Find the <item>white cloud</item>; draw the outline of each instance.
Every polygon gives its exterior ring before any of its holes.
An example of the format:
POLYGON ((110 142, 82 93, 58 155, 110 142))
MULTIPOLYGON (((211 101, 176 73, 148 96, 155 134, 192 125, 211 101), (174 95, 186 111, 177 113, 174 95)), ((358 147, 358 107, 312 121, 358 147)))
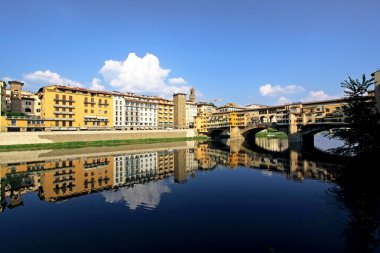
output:
POLYGON ((106 86, 102 85, 102 81, 101 80, 97 78, 93 78, 91 85, 89 89, 94 90, 103 90, 106 88, 104 87, 106 86))
POLYGON ((23 74, 23 78, 27 85, 36 86, 39 88, 43 86, 50 85, 56 85, 54 84, 63 85, 68 85, 78 87, 83 87, 83 86, 80 82, 69 79, 61 76, 57 73, 47 70, 43 71, 40 70, 30 73, 23 74))
POLYGON ((181 84, 186 84, 188 83, 185 79, 181 77, 176 77, 178 78, 172 78, 168 79, 169 83, 172 84, 176 85, 181 84))
POLYGON ((283 95, 286 95, 300 93, 304 92, 305 90, 302 86, 294 85, 282 86, 278 85, 274 86, 270 84, 266 84, 259 87, 259 90, 262 96, 266 96, 275 97, 283 95))
POLYGON ((185 85, 178 85, 181 80, 185 81, 183 78, 179 77, 167 80, 171 70, 167 69, 161 68, 159 60, 154 54, 147 54, 142 58, 131 52, 124 61, 106 60, 100 71, 106 81, 112 86, 123 92, 128 91, 150 95, 157 95, 169 98, 174 93, 180 92, 187 93, 189 92, 190 87, 185 85), (173 81, 178 83, 174 85, 173 81))
POLYGON ((14 80, 16 80, 10 77, 4 77, 0 79, 1 81, 8 82, 14 80))
POLYGON ((283 96, 282 96, 278 98, 276 102, 277 105, 281 105, 288 104, 292 102, 291 100, 283 96))
POLYGON ((315 101, 324 100, 335 99, 339 97, 335 96, 334 96, 326 94, 323 90, 320 90, 316 91, 310 91, 308 94, 308 96, 300 100, 304 102, 311 101, 315 101))
POLYGON ((159 204, 161 195, 165 193, 170 193, 171 189, 168 186, 161 182, 152 182, 145 185, 138 184, 131 188, 122 188, 116 192, 108 191, 110 192, 103 192, 102 194, 105 199, 106 203, 114 203, 123 202, 132 210, 138 209, 136 207, 143 206, 152 209, 156 208, 159 204))

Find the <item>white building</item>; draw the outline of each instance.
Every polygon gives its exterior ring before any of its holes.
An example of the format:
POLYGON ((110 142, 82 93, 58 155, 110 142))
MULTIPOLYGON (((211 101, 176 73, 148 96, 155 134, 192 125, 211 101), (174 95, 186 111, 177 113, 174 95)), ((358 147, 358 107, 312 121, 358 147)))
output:
POLYGON ((187 101, 186 104, 186 127, 189 128, 194 128, 195 117, 197 116, 197 105, 193 102, 187 101))
POLYGON ((156 97, 146 96, 139 96, 132 93, 118 93, 114 92, 114 128, 118 130, 152 130, 157 129, 157 116, 158 102, 156 97))

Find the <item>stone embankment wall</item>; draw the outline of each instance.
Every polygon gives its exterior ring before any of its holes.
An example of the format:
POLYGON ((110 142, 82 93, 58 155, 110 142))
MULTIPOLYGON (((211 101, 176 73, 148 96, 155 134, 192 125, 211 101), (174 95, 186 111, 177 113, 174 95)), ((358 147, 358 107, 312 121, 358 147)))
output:
POLYGON ((52 143, 67 142, 90 141, 120 140, 135 139, 162 138, 172 138, 195 137, 196 135, 194 129, 186 129, 182 130, 151 130, 137 131, 139 130, 131 131, 84 131, 62 132, 64 131, 56 132, 14 132, 0 133, 0 145, 7 145, 30 144, 52 143))
POLYGON ((34 150, 28 151, 28 150, 4 152, 0 152, 0 172, 2 164, 33 162, 43 162, 43 161, 60 159, 65 160, 70 159, 74 159, 82 157, 87 157, 111 155, 142 153, 153 152, 177 149, 195 149, 197 141, 181 141, 179 142, 153 143, 149 144, 138 144, 132 145, 112 146, 90 147, 70 149, 34 150))

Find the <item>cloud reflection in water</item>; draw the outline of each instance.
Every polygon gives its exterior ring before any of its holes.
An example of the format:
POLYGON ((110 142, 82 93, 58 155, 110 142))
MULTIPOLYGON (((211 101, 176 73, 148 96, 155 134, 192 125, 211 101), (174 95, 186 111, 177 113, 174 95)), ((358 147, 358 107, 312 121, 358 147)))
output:
POLYGON ((151 182, 143 185, 139 184, 131 188, 122 188, 115 192, 109 191, 111 192, 101 192, 107 203, 116 203, 123 202, 132 210, 136 210, 138 206, 142 206, 150 210, 154 209, 158 206, 160 202, 160 198, 162 194, 171 192, 170 187, 161 181, 159 182, 151 182))

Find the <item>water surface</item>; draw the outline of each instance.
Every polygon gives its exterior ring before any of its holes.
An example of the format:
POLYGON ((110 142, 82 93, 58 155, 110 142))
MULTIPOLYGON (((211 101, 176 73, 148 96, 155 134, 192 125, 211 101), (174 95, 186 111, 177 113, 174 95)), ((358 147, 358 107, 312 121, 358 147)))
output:
MULTIPOLYGON (((344 252, 348 251, 345 233, 349 224, 349 211, 334 195, 336 188, 334 173, 343 165, 333 160, 308 154, 283 146, 263 152, 239 143, 200 143, 188 142, 172 147, 118 150, 91 149, 91 152, 71 151, 31 153, 25 161, 8 156, 0 166, 2 211, 0 215, 0 239, 2 252, 187 252, 344 252)), ((272 141, 267 146, 279 144, 272 141)))

